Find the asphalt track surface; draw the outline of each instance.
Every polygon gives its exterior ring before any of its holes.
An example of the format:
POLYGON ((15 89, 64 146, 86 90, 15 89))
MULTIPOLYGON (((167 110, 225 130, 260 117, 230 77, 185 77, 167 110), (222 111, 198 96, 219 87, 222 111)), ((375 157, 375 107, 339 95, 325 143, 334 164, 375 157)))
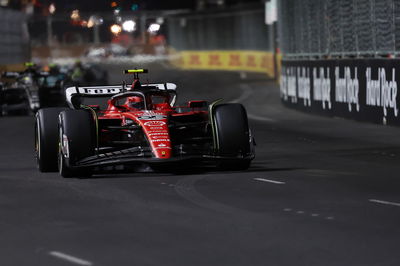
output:
MULTIPOLYGON (((180 99, 216 99, 222 96, 227 101, 242 102, 247 108, 251 124, 257 143, 257 156, 249 170, 244 172, 226 172, 210 169, 200 172, 177 175, 166 173, 134 173, 98 175, 88 179, 64 179, 55 173, 42 174, 37 171, 33 154, 33 117, 0 117, 0 266, 113 265, 169 265, 173 266, 204 265, 278 265, 331 266, 400 265, 400 177, 399 173, 400 145, 400 129, 304 114, 287 109, 280 104, 278 89, 274 83, 258 75, 249 75, 243 80, 235 73, 211 72, 183 72, 169 68, 164 64, 151 64, 149 79, 176 82, 179 86, 180 99)), ((121 82, 120 67, 109 65, 108 69, 114 82, 121 82)))

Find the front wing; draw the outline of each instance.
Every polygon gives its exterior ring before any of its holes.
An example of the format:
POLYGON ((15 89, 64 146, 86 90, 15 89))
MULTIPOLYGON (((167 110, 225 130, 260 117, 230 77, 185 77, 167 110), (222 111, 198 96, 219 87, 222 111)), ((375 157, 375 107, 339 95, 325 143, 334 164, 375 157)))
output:
POLYGON ((112 152, 91 156, 82 160, 78 161, 75 165, 71 165, 72 168, 85 168, 102 167, 122 165, 138 165, 142 164, 155 165, 177 165, 185 162, 195 164, 200 164, 215 163, 225 161, 245 161, 254 159, 255 153, 244 155, 221 156, 209 154, 196 154, 188 155, 182 154, 166 159, 155 158, 149 156, 151 153, 150 148, 135 147, 135 148, 112 152))

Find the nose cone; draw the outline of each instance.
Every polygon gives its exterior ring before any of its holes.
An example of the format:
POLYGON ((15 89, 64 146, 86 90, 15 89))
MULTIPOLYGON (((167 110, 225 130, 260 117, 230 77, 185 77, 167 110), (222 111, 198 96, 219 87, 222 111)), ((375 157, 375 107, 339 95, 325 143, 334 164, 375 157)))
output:
MULTIPOLYGON (((153 145, 153 148, 154 154, 156 158, 166 159, 171 157, 171 148, 159 147, 154 147, 153 145)), ((154 145, 157 146, 157 145, 158 144, 154 145)))
POLYGON ((154 154, 156 158, 167 159, 171 157, 172 153, 171 145, 170 136, 168 128, 167 119, 160 120, 152 120, 142 121, 144 130, 151 146, 154 154))

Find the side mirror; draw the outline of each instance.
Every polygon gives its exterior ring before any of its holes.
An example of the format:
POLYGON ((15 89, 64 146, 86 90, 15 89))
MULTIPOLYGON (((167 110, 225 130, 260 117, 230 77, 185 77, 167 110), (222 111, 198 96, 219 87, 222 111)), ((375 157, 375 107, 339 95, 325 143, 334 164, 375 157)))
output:
POLYGON ((100 110, 100 106, 98 105, 88 105, 89 107, 95 111, 99 111, 100 110))
POLYGON ((208 102, 206 101, 189 101, 188 103, 188 107, 191 108, 206 108, 208 106, 208 102))

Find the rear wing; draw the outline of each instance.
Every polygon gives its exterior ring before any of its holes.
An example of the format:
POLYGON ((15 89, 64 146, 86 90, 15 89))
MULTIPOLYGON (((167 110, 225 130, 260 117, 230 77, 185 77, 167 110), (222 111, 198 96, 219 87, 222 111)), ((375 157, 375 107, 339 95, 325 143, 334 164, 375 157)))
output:
MULTIPOLYGON (((70 87, 66 89, 66 100, 68 104, 71 108, 74 108, 72 101, 73 98, 77 96, 84 97, 99 97, 112 96, 121 93, 129 91, 132 87, 129 85, 115 85, 113 86, 101 86, 79 87, 70 87)), ((162 91, 171 91, 175 92, 177 87, 176 84, 170 83, 165 83, 161 84, 144 84, 140 86, 144 89, 147 87, 152 88, 156 88, 162 91)))

